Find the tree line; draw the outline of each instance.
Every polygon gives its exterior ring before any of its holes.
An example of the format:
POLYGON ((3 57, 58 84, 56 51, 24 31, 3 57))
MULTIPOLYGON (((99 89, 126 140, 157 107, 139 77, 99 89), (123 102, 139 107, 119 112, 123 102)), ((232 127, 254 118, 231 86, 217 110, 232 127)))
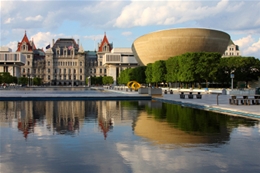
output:
POLYGON ((7 72, 1 72, 0 75, 0 83, 5 84, 9 84, 13 83, 23 85, 28 85, 26 84, 33 85, 42 85, 42 79, 37 77, 32 78, 24 77, 16 77, 9 74, 11 73, 7 72))
POLYGON ((142 84, 150 84, 156 86, 160 84, 171 86, 172 82, 179 85, 176 87, 199 87, 197 88, 205 87, 209 87, 208 84, 215 85, 219 87, 230 87, 230 74, 235 74, 234 83, 240 81, 244 81, 247 87, 248 82, 256 80, 260 77, 260 60, 256 58, 252 57, 231 57, 221 58, 221 54, 217 53, 197 52, 199 53, 186 53, 178 56, 172 57, 167 60, 160 60, 143 67, 139 67, 122 71, 118 79, 118 84, 125 84, 129 81, 134 80, 142 84))
MULTIPOLYGON (((114 80, 112 76, 101 76, 97 77, 92 77, 90 78, 91 82, 91 85, 104 85, 113 84, 114 82, 114 80)), ((88 85, 88 78, 86 78, 86 85, 88 85)))

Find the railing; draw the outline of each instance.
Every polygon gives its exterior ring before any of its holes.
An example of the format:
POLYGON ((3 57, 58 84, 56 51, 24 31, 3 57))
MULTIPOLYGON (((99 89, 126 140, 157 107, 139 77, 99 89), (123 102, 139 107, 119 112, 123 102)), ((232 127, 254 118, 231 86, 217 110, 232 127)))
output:
POLYGON ((230 93, 228 94, 233 95, 255 95, 255 90, 232 90, 228 92, 230 93))

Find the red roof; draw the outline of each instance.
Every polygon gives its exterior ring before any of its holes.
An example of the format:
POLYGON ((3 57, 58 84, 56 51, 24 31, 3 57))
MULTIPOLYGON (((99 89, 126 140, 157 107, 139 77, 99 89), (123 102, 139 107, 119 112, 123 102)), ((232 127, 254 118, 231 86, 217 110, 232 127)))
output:
POLYGON ((111 45, 110 45, 108 40, 106 36, 106 34, 105 34, 103 39, 99 47, 98 52, 103 52, 103 50, 102 49, 105 44, 107 44, 109 47, 109 51, 111 51, 112 50, 111 45))
POLYGON ((28 36, 27 38, 26 31, 24 35, 24 36, 21 42, 18 42, 16 53, 17 52, 21 51, 22 42, 23 44, 25 42, 28 47, 28 51, 32 51, 36 49, 36 47, 33 41, 29 41, 28 36))

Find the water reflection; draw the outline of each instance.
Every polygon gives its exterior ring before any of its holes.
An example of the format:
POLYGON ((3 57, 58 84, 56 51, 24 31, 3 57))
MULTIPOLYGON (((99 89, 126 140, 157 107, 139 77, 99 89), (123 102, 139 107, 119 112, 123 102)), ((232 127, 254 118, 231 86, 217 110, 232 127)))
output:
POLYGON ((112 130, 116 120, 121 122, 128 121, 132 121, 133 117, 130 113, 122 109, 120 101, 16 101, 10 101, 8 102, 0 102, 0 108, 1 122, 12 122, 15 118, 17 121, 17 127, 22 133, 23 131, 24 138, 27 138, 29 134, 34 132, 35 126, 46 126, 47 129, 53 133, 51 134, 74 135, 80 132, 80 126, 83 126, 84 122, 83 120, 90 121, 98 122, 98 129, 103 135, 105 140, 109 132, 112 130))
POLYGON ((0 102, 1 154, 2 159, 0 165, 3 172, 108 172, 151 172, 258 172, 260 166, 258 162, 260 150, 258 146, 260 141, 259 134, 260 130, 258 121, 187 108, 175 105, 153 101, 16 101, 10 102, 0 102))
POLYGON ((149 102, 143 101, 142 105, 145 105, 145 111, 140 111, 138 118, 135 123, 134 130, 136 135, 138 135, 148 139, 155 143, 162 144, 173 144, 175 145, 208 143, 209 144, 215 143, 218 144, 225 144, 230 138, 230 133, 232 129, 237 127, 241 125, 252 127, 259 123, 256 121, 250 121, 246 119, 237 117, 233 117, 221 114, 206 111, 183 107, 179 105, 173 105, 168 103, 156 102, 149 102))

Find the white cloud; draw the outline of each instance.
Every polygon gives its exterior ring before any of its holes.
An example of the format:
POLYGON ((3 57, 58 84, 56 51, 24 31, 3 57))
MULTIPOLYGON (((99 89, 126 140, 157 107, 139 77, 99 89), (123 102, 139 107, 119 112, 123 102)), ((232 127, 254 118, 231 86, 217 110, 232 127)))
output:
POLYGON ((44 48, 49 44, 51 44, 52 47, 52 39, 57 39, 61 37, 64 37, 64 34, 52 34, 49 32, 39 32, 37 33, 36 34, 31 36, 29 39, 34 41, 34 42, 36 46, 36 48, 44 48))
POLYGON ((252 54, 253 55, 257 56, 257 58, 260 58, 260 37, 258 41, 254 43, 249 47, 245 50, 244 49, 245 54, 250 55, 252 54))
POLYGON ((17 44, 19 44, 15 41, 11 42, 10 41, 7 45, 3 45, 12 49, 12 52, 15 52, 17 49, 17 44))
POLYGON ((238 45, 240 48, 241 53, 242 51, 242 56, 253 56, 257 58, 260 58, 260 39, 259 37, 257 41, 251 36, 253 35, 249 35, 247 36, 242 38, 234 41, 234 43, 238 45))
POLYGON ((247 36, 242 38, 234 41, 234 43, 240 47, 247 47, 252 44, 254 40, 253 39, 251 35, 249 35, 247 36))
POLYGON ((31 17, 26 17, 25 20, 28 21, 42 21, 43 17, 40 15, 38 15, 34 17, 29 16, 31 17))
POLYGON ((157 25, 172 25, 181 24, 195 22, 201 27, 222 28, 222 30, 231 29, 242 29, 247 30, 253 27, 255 30, 259 30, 260 24, 258 21, 260 15, 259 8, 257 8, 257 1, 248 1, 244 2, 223 0, 217 1, 153 1, 149 2, 145 1, 134 1, 130 4, 124 7, 121 14, 116 20, 114 25, 115 27, 124 28, 140 26, 157 25))
POLYGON ((14 19, 15 18, 7 18, 4 23, 4 24, 8 24, 12 22, 14 19))

